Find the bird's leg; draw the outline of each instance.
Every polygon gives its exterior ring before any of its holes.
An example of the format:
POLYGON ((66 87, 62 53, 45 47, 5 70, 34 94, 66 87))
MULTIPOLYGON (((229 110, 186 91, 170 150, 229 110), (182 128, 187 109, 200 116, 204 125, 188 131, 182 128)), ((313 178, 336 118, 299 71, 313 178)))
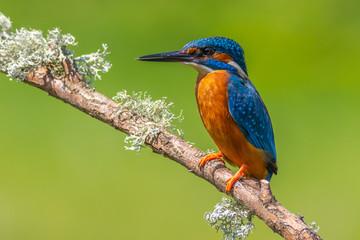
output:
POLYGON ((244 163, 240 168, 235 174, 236 175, 234 175, 225 182, 227 182, 226 191, 226 192, 230 192, 233 185, 236 181, 242 177, 246 176, 245 175, 244 172, 247 168, 247 167, 244 163))
POLYGON ((205 163, 211 160, 218 159, 220 159, 224 164, 224 160, 220 158, 224 156, 223 155, 220 151, 219 153, 212 153, 205 156, 200 160, 199 164, 200 166, 204 166, 205 163))

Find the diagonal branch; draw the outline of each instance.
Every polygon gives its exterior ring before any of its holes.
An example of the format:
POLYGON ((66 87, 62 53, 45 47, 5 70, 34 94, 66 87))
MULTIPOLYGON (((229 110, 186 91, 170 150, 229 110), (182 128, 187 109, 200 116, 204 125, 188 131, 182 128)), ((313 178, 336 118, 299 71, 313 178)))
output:
MULTIPOLYGON (((27 75, 23 82, 41 89, 45 91, 50 95, 63 101, 91 116, 127 134, 131 132, 134 127, 141 128, 147 120, 139 116, 91 88, 83 81, 83 77, 77 72, 75 68, 70 62, 65 60, 63 64, 65 71, 65 76, 54 78, 50 73, 50 69, 43 67, 27 75)), ((227 194, 250 210, 254 214, 262 220, 275 232, 279 234, 286 239, 321 239, 304 221, 301 216, 297 216, 290 212, 276 200, 272 193, 268 182, 264 180, 260 181, 253 179, 244 179, 235 183, 231 192, 227 194)), ((225 192, 226 180, 232 176, 233 172, 227 168, 221 161, 210 161, 203 168, 199 168, 198 164, 201 158, 205 153, 198 149, 190 145, 180 138, 172 134, 167 131, 163 130, 153 139, 147 138, 146 143, 155 152, 173 160, 186 167, 189 171, 213 184, 220 192, 225 192)))

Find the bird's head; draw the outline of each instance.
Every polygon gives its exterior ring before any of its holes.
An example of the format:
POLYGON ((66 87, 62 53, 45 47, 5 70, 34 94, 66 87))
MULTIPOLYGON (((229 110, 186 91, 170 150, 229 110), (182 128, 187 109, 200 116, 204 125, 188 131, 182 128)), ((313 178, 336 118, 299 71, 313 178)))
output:
POLYGON ((247 71, 244 56, 244 51, 238 43, 228 38, 220 37, 209 37, 211 38, 206 38, 195 40, 185 45, 181 50, 156 54, 148 55, 137 58, 137 60, 145 61, 164 62, 180 62, 192 66, 203 76, 215 70, 226 70, 238 75, 243 78, 247 78, 247 71))

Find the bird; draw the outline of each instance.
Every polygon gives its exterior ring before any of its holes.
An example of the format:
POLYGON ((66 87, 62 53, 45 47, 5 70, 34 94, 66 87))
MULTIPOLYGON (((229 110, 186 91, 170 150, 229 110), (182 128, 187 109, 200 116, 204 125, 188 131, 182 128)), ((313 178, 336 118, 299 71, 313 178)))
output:
POLYGON ((163 62, 178 62, 192 67, 199 72, 195 84, 195 95, 199 113, 205 127, 218 148, 219 152, 206 155, 199 162, 200 167, 204 166, 208 161, 219 159, 240 168, 235 174, 227 180, 225 191, 230 192, 235 182, 243 177, 270 180, 274 174, 276 175, 278 170, 274 136, 271 120, 267 108, 255 87, 248 77, 243 48, 234 40, 223 37, 208 37, 189 42, 180 50, 142 56, 135 59, 140 61, 163 62))

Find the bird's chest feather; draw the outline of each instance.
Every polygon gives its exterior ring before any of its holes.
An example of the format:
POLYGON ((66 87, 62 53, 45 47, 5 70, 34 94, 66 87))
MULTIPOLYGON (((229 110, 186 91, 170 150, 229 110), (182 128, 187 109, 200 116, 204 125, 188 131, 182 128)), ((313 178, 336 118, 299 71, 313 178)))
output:
POLYGON ((229 162, 239 162, 245 152, 243 151, 246 147, 247 141, 231 115, 228 105, 228 80, 230 76, 225 70, 218 70, 206 75, 205 77, 197 81, 196 94, 199 112, 203 122, 208 132, 222 153, 226 155, 231 161, 229 162))
POLYGON ((213 72, 207 75, 203 78, 198 80, 196 88, 196 96, 200 115, 205 126, 208 131, 213 138, 220 138, 228 132, 230 126, 227 124, 232 121, 232 119, 228 107, 227 80, 228 82, 229 75, 226 71, 221 70, 213 72))
POLYGON ((223 70, 219 70, 208 74, 203 78, 198 80, 196 86, 196 95, 199 111, 203 122, 207 130, 221 152, 226 156, 226 160, 232 164, 240 166, 245 163, 249 166, 247 176, 254 176, 260 179, 266 177, 267 172, 265 168, 265 164, 258 149, 250 144, 231 115, 228 105, 228 84, 229 74, 223 70))

